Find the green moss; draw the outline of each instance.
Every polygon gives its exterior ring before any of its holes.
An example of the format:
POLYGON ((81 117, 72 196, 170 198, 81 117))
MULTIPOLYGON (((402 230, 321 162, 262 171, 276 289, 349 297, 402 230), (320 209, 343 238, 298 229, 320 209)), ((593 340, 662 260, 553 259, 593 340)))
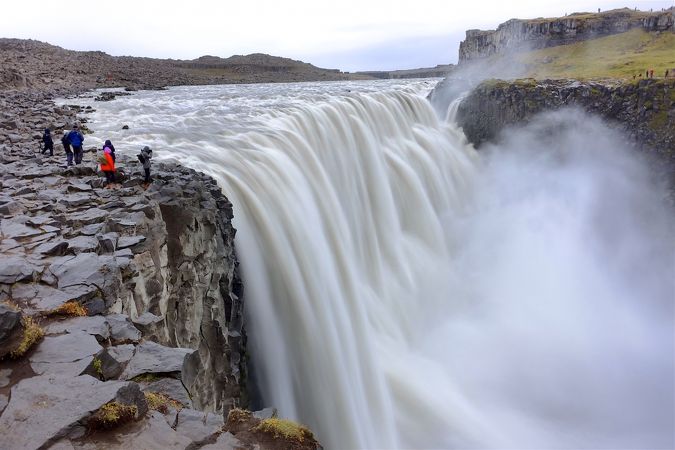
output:
POLYGON ((31 317, 23 317, 22 322, 24 329, 23 336, 20 344, 15 350, 10 353, 10 357, 16 359, 24 355, 29 349, 43 338, 44 332, 42 328, 36 323, 35 323, 31 317))
POLYGON ((159 380, 161 377, 153 373, 145 373, 132 378, 132 381, 139 382, 153 382, 159 380))
POLYGON ((138 410, 135 405, 125 405, 114 401, 105 404, 91 416, 88 422, 89 428, 93 430, 100 429, 110 429, 131 421, 136 417, 138 410))
POLYGON ((101 380, 102 378, 103 380, 102 363, 101 359, 94 357, 92 363, 92 365, 95 371, 101 380))
POLYGON ((262 421, 250 431, 258 431, 270 434, 277 438, 284 438, 288 440, 299 442, 303 442, 307 439, 315 440, 311 431, 305 427, 289 420, 276 418, 270 418, 262 421))
POLYGON ((158 411, 166 415, 169 411, 169 407, 179 410, 183 408, 183 405, 179 402, 163 394, 155 392, 147 391, 143 393, 148 404, 149 409, 158 411))

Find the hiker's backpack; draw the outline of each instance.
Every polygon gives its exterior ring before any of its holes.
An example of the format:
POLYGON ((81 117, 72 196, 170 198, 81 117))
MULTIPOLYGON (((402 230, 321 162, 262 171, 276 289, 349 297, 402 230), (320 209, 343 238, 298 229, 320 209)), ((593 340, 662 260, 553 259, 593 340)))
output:
POLYGON ((145 158, 142 154, 138 154, 137 157, 139 161, 143 164, 145 163, 145 158))

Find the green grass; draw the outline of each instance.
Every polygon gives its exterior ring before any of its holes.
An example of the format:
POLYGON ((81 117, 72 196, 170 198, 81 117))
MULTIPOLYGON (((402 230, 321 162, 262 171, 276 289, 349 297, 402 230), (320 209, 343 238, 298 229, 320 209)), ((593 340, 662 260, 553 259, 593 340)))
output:
POLYGON ((654 69, 654 77, 663 77, 666 69, 675 70, 675 33, 663 32, 659 34, 646 32, 641 29, 634 29, 624 33, 562 46, 552 47, 513 55, 514 59, 528 69, 526 76, 540 79, 545 78, 617 78, 630 79, 641 72, 644 79, 646 69, 654 69))

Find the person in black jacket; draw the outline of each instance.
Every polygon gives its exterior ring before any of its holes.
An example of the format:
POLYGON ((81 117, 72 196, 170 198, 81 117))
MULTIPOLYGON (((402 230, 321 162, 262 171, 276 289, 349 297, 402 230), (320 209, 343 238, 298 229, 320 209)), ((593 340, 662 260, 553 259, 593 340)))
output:
POLYGON ((41 153, 44 154, 48 149, 50 153, 50 156, 53 156, 53 141, 50 133, 50 129, 46 128, 43 135, 42 140, 44 145, 43 149, 41 153))
POLYGON ((63 146, 66 154, 67 160, 67 166, 72 166, 73 164, 73 154, 68 136, 68 131, 64 131, 64 134, 61 140, 63 146))

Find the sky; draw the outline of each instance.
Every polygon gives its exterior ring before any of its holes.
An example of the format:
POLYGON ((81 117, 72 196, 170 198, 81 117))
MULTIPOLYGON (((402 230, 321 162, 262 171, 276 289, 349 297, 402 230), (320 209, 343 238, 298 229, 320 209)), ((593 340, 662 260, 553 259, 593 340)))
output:
POLYGON ((335 68, 345 71, 406 69, 456 63, 459 44, 468 29, 492 29, 510 18, 558 17, 571 12, 605 10, 622 7, 659 10, 675 5, 675 0, 566 0, 461 0, 342 0, 329 2, 320 0, 197 0, 185 1, 163 0, 118 0, 102 2, 94 0, 70 0, 64 3, 38 0, 5 1, 0 8, 0 37, 35 39, 73 50, 99 50, 115 56, 124 55, 181 59, 193 59, 203 55, 226 57, 236 54, 264 53, 301 60, 325 68, 335 68))

